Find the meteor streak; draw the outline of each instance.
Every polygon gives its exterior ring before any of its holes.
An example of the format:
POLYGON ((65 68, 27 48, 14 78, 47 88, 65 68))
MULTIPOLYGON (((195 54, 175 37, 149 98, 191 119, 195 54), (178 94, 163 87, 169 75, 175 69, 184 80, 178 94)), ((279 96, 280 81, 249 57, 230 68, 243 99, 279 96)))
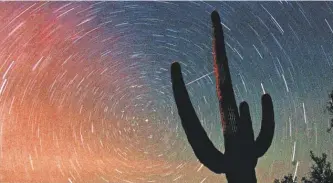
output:
POLYGON ((214 73, 214 71, 211 72, 200 77, 194 80, 189 82, 189 83, 186 84, 186 86, 191 84, 197 81, 210 75, 214 73))

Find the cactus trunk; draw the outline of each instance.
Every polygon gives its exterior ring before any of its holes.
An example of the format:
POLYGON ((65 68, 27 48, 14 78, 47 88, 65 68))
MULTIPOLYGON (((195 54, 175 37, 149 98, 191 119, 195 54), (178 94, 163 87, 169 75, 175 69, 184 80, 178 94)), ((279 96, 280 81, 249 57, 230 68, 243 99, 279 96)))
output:
POLYGON ((255 141, 249 107, 245 101, 241 103, 238 111, 233 89, 224 42, 223 32, 219 15, 215 10, 211 15, 214 32, 213 46, 214 68, 216 80, 216 88, 219 101, 219 106, 224 139, 225 152, 223 153, 216 149, 216 148, 210 140, 202 126, 197 116, 193 107, 184 83, 179 63, 175 62, 171 67, 172 87, 180 119, 188 140, 196 156, 202 164, 215 173, 225 173, 229 183, 257 183, 255 169, 258 159, 266 153, 272 142, 274 133, 275 126, 273 105, 270 95, 266 94, 262 96, 262 119, 261 132, 255 141))

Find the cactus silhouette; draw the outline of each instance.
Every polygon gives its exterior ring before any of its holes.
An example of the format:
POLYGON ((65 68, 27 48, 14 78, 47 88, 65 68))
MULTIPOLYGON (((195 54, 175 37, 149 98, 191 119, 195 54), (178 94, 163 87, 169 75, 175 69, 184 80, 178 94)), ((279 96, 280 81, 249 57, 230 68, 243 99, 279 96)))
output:
POLYGON ((216 80, 216 86, 219 103, 224 140, 225 152, 221 152, 213 145, 202 126, 196 114, 191 102, 182 76, 180 64, 175 61, 171 66, 172 87, 181 122, 189 142, 196 156, 202 164, 215 173, 225 173, 229 183, 256 183, 255 167, 259 158, 264 155, 269 148, 272 142, 275 128, 273 104, 269 94, 262 95, 262 119, 261 130, 255 141, 249 109, 247 102, 242 102, 238 110, 232 86, 224 42, 224 37, 219 15, 216 10, 211 15, 214 33, 213 46, 214 68, 216 80))

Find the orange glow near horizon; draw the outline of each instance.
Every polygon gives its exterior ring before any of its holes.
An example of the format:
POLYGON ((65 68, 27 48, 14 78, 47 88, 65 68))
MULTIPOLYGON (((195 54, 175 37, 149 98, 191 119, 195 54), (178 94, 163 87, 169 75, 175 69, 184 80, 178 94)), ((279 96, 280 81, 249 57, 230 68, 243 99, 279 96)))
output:
MULTIPOLYGON (((148 106, 149 102, 153 103, 158 99, 145 94, 153 91, 141 77, 134 64, 132 71, 127 65, 128 61, 117 58, 117 52, 107 53, 109 46, 117 50, 117 41, 126 34, 115 32, 107 32, 105 24, 90 20, 85 14, 93 13, 89 3, 68 3, 56 4, 45 2, 1 2, 0 8, 0 77, 0 182, 37 183, 101 183, 144 182, 169 183, 171 179, 175 182, 196 182, 207 183, 224 181, 224 175, 215 175, 197 161, 186 139, 181 136, 181 125, 152 122, 145 112, 138 111, 136 100, 140 100, 142 106, 148 106), (129 111, 126 117, 119 117, 124 110, 129 111), (126 79, 131 82, 122 82, 126 79)), ((273 172, 266 175, 268 160, 265 165, 257 165, 258 179, 271 183, 273 178, 283 175, 286 169, 291 170, 295 167, 277 161, 273 172)), ((307 165, 298 170, 305 173, 307 165)), ((165 105, 167 101, 163 101, 161 105, 165 105)), ((134 49, 128 46, 128 50, 134 49)))

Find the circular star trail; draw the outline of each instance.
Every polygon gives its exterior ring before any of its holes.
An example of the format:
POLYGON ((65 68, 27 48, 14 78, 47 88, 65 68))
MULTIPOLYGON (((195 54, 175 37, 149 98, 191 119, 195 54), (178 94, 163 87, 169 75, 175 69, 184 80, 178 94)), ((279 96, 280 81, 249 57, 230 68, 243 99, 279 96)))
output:
POLYGON ((258 135, 261 123, 261 95, 268 92, 272 97, 275 111, 276 129, 272 145, 267 153, 260 159, 256 169, 259 182, 269 182, 287 173, 292 173, 301 176, 308 172, 310 149, 317 153, 327 152, 328 158, 332 162, 332 134, 326 133, 330 116, 324 112, 329 92, 332 88, 333 68, 332 38, 333 34, 333 4, 329 2, 2 2, 0 6, 0 130, 0 182, 50 182, 118 183, 207 182, 211 183, 225 181, 224 175, 215 175, 198 162, 187 140, 178 115, 171 88, 170 66, 173 61, 180 62, 186 85, 199 118, 214 144, 219 150, 224 151, 223 138, 213 72, 212 39, 212 27, 209 14, 216 9, 220 14, 225 36, 226 49, 237 103, 245 100, 249 103, 255 134, 258 135))

